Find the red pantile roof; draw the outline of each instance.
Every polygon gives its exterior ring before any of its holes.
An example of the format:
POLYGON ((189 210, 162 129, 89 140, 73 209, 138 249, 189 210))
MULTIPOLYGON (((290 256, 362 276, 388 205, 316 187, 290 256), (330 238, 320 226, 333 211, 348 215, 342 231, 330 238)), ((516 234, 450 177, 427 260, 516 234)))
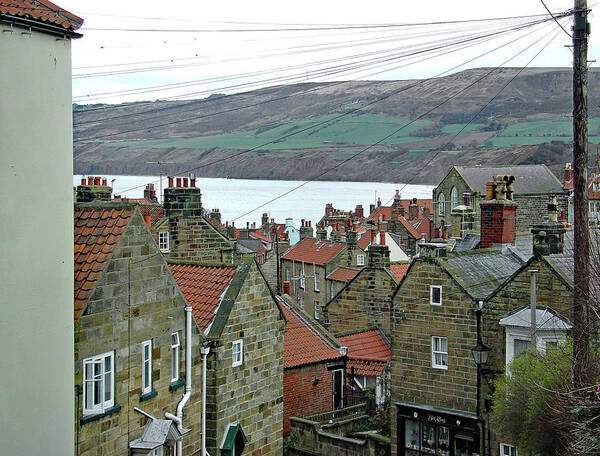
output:
POLYGON ((290 368, 302 365, 327 361, 344 357, 327 337, 326 337, 299 312, 283 299, 278 296, 277 300, 287 321, 284 336, 284 368, 290 368))
POLYGON ((364 251, 371 242, 371 230, 366 230, 368 231, 364 232, 356 244, 364 251))
POLYGON ((177 283, 187 302, 192 308, 195 319, 201 331, 205 332, 213 321, 217 310, 224 294, 231 282, 236 272, 236 267, 223 266, 215 267, 192 265, 169 264, 169 267, 177 283))
POLYGON ((352 372, 352 368, 354 368, 354 375, 362 375, 378 377, 382 375, 388 362, 377 361, 363 360, 359 360, 349 359, 347 363, 346 370, 349 374, 352 372))
MULTIPOLYGON (((369 215, 367 219, 369 221, 377 221, 380 215, 384 215, 387 220, 391 220, 393 206, 381 206, 380 208, 376 209, 374 213, 369 215)), ((419 208, 419 216, 423 216, 423 212, 422 208, 427 208, 429 211, 429 213, 433 213, 433 199, 417 199, 416 202, 419 208)), ((404 207, 405 216, 408 217, 409 211, 409 206, 413 200, 411 199, 404 199, 400 201, 402 209, 404 207)))
POLYGON ((263 230, 256 230, 256 231, 249 233, 249 237, 254 239, 258 239, 267 242, 272 242, 271 238, 265 234, 263 230))
POLYGON ((415 239, 421 239, 421 235, 412 225, 409 221, 402 216, 401 217, 400 215, 399 220, 406 229, 411 236, 415 239))
POLYGON ((134 208, 105 209, 83 208, 74 210, 74 319, 76 322, 111 256, 134 212, 134 208))
POLYGON ((391 353, 390 348, 377 330, 370 330, 340 337, 338 339, 342 345, 348 347, 348 358, 356 360, 358 359, 363 360, 388 362, 391 357, 391 353))
POLYGON ((60 26, 68 30, 76 31, 82 24, 84 20, 73 14, 46 0, 0 0, 0 13, 32 20, 44 23, 49 23, 60 26))
POLYGON ((343 282, 347 282, 356 276, 359 272, 358 270, 341 267, 338 267, 330 274, 325 279, 343 282))
POLYGON ((282 257, 282 259, 309 263, 313 263, 317 265, 323 265, 335 257, 339 253, 341 252, 346 245, 345 243, 329 243, 331 242, 317 240, 313 238, 306 238, 287 251, 282 257))
POLYGON ((160 205, 140 205, 139 208, 142 215, 150 215, 151 221, 151 226, 153 226, 160 220, 164 217, 164 208, 160 205))
POLYGON ((395 278, 399 281, 403 278, 407 271, 410 265, 410 263, 405 263, 401 264, 392 264, 390 265, 390 269, 395 278))

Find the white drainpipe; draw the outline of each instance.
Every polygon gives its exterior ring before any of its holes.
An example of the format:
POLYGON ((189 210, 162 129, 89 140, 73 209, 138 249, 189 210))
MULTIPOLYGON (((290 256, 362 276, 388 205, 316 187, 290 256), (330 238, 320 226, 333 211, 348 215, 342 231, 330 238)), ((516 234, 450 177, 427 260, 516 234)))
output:
MULTIPOLYGON (((183 416, 183 409, 191 396, 192 386, 192 339, 191 335, 192 331, 192 306, 185 306, 186 318, 186 337, 185 341, 186 345, 186 351, 185 355, 186 365, 186 376, 185 391, 183 396, 177 407, 176 416, 168 412, 165 413, 165 417, 176 422, 179 431, 183 432, 183 426, 182 422, 183 416)), ((177 442, 177 456, 182 456, 182 442, 181 440, 177 442)))
POLYGON ((208 345, 201 347, 201 353, 203 356, 203 377, 202 400, 202 456, 207 456, 206 445, 206 378, 207 356, 210 351, 210 347, 208 345))

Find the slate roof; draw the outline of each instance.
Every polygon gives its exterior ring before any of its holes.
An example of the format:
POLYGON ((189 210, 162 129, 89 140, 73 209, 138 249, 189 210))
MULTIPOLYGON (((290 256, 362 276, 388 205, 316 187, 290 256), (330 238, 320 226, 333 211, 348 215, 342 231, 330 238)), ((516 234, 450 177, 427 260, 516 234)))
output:
POLYGON ((390 265, 390 269, 392 273, 399 283, 402 279, 406 273, 410 265, 410 263, 403 263, 399 264, 392 264, 390 265))
POLYGON ((308 318, 279 295, 276 299, 287 321, 284 336, 284 368, 292 368, 307 364, 317 363, 336 359, 340 359, 344 357, 338 350, 341 345, 334 343, 331 337, 327 337, 317 325, 312 323, 308 318))
POLYGON ((503 255, 500 251, 493 249, 482 249, 469 252, 455 254, 445 259, 437 259, 440 266, 447 271, 473 300, 485 300, 501 285, 520 269, 523 264, 517 257, 511 254, 503 255))
POLYGON ((82 312, 87 301, 110 258, 122 235, 135 211, 134 207, 128 208, 76 208, 74 212, 74 321, 76 321, 82 312))
POLYGON ((479 234, 467 233, 464 238, 457 240, 452 250, 454 252, 461 252, 473 250, 479 244, 481 236, 479 234))
POLYGON ((236 244, 236 248, 238 252, 243 253, 248 253, 252 254, 257 252, 262 242, 258 239, 238 239, 236 244))
POLYGON ((236 267, 230 266, 220 266, 216 267, 208 266, 176 264, 169 264, 169 267, 177 283, 188 304, 192 307, 195 320, 202 333, 206 331, 214 320, 216 314, 220 304, 227 289, 231 283, 236 273, 236 267))
POLYGON ((342 345, 348 347, 348 354, 347 371, 351 372, 354 366, 354 375, 381 376, 391 358, 391 354, 390 347, 377 330, 369 330, 337 338, 342 345))
MULTIPOLYGON (((549 307, 543 306, 536 306, 536 328, 539 330, 545 330, 550 331, 554 330, 565 331, 572 329, 572 324, 565 318, 549 307)), ((500 326, 507 326, 525 328, 531 328, 531 310, 529 306, 525 306, 507 314, 500 319, 500 326)))
POLYGON ((489 167, 476 167, 456 166, 457 171, 461 174, 473 191, 479 192, 482 196, 486 194, 486 183, 491 181, 493 175, 512 175, 516 178, 513 186, 516 194, 564 193, 563 185, 550 170, 543 164, 537 164, 535 165, 520 165, 489 167))
POLYGON ((151 450, 165 444, 169 436, 174 440, 180 439, 182 434, 179 431, 173 421, 169 420, 155 419, 151 419, 145 426, 141 437, 130 442, 129 447, 133 449, 147 450, 151 450))
POLYGON ((317 240, 313 238, 306 238, 298 243, 286 252, 282 257, 282 259, 316 264, 322 266, 331 260, 345 248, 346 244, 344 243, 333 243, 326 241, 317 240))
POLYGON ((347 282, 356 276, 359 272, 359 270, 351 269, 350 268, 338 267, 331 273, 325 279, 342 282, 347 282))
POLYGON ((42 23, 48 23, 53 25, 62 27, 67 30, 76 31, 83 23, 83 19, 73 14, 46 0, 0 0, 0 14, 9 15, 32 20, 42 23))

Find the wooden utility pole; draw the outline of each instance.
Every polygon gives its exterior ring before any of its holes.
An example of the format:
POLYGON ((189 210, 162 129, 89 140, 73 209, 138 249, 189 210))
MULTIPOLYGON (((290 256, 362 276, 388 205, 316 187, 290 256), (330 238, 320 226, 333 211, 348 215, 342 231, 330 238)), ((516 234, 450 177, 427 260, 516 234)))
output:
POLYGON ((574 0, 573 55, 573 158, 574 180, 574 282, 573 305, 573 375, 575 390, 587 386, 586 377, 589 351, 588 314, 590 266, 588 218, 587 181, 587 146, 588 142, 587 111, 587 42, 588 31, 587 14, 587 0, 574 0))

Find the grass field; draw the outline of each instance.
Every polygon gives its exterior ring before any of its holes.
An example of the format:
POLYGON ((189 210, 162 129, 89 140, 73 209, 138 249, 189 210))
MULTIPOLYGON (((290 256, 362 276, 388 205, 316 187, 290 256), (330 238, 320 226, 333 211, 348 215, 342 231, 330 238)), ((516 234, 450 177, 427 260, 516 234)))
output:
POLYGON ((340 144, 367 145, 380 141, 384 137, 406 125, 400 131, 380 144, 394 144, 419 141, 427 138, 413 137, 408 135, 413 131, 418 130, 432 123, 428 121, 420 120, 408 125, 411 120, 404 118, 383 116, 371 114, 362 114, 335 119, 336 115, 319 116, 313 118, 290 122, 267 129, 263 128, 260 132, 256 131, 225 134, 192 138, 173 138, 157 140, 131 141, 123 141, 115 144, 134 149, 166 148, 171 147, 179 149, 198 149, 214 147, 243 150, 258 147, 263 150, 312 148, 340 144), (265 144, 272 141, 277 141, 271 144, 265 144))
MULTIPOLYGON (((572 119, 562 117, 558 117, 553 119, 540 121, 526 122, 520 122, 509 126, 491 140, 492 146, 528 145, 539 144, 556 140, 559 141, 568 142, 572 140, 572 119)), ((600 136, 597 135, 600 124, 600 117, 589 118, 589 142, 597 144, 600 140, 600 136)))
MULTIPOLYGON (((457 134, 465 124, 447 124, 442 127, 441 132, 448 134, 457 134)), ((486 126, 486 124, 478 123, 470 124, 461 132, 463 133, 467 133, 475 131, 486 126)))

